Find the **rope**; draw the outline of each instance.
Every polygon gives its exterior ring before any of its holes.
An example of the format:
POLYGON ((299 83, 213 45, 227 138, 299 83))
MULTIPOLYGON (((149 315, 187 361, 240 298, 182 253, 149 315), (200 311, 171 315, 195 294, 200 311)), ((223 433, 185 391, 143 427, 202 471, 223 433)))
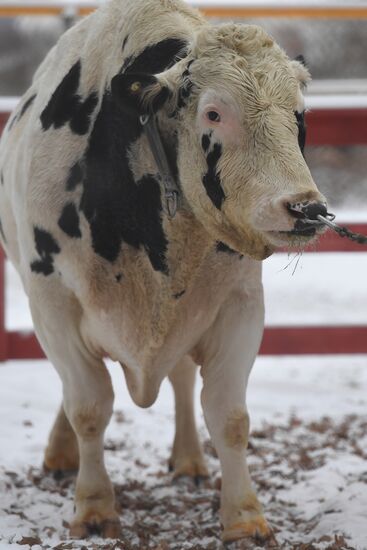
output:
POLYGON ((334 231, 341 237, 345 237, 351 240, 360 244, 367 244, 367 236, 357 233, 353 232, 346 227, 342 227, 336 224, 333 220, 336 217, 330 214, 326 215, 333 218, 328 220, 328 218, 318 214, 317 218, 320 222, 327 226, 334 231))

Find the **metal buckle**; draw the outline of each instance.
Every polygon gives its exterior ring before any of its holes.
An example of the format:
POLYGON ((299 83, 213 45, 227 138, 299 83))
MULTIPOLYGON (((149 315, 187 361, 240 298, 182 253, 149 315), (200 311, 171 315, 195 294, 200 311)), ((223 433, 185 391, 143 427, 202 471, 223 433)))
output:
POLYGON ((148 122, 150 118, 150 115, 148 114, 144 114, 146 115, 141 115, 139 118, 139 120, 142 126, 145 126, 148 122))
POLYGON ((167 213, 170 218, 174 218, 175 215, 177 211, 178 205, 178 195, 176 191, 166 191, 165 194, 166 205, 166 209, 167 213))

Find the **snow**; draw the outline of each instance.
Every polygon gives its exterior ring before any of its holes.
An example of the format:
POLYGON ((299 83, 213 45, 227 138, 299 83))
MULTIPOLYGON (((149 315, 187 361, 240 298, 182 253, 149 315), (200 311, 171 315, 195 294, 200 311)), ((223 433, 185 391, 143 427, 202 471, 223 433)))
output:
POLYGON ((343 255, 336 253, 321 254, 317 253, 308 253, 302 255, 297 266, 298 259, 295 254, 289 258, 286 254, 275 255, 264 263, 264 284, 266 300, 266 321, 268 325, 300 325, 304 326, 317 325, 367 325, 367 287, 365 283, 367 268, 367 255, 359 253, 348 253, 343 255))
MULTIPOLYGON (((276 537, 284 548, 293 548, 292 541, 318 540, 324 536, 345 535, 350 548, 366 550, 367 528, 366 454, 362 457, 342 449, 320 447, 308 454, 321 458, 319 467, 309 469, 293 468, 286 463, 283 455, 296 464, 300 448, 310 447, 310 432, 306 428, 307 423, 329 417, 333 426, 350 417, 363 419, 366 427, 367 387, 366 358, 362 356, 321 358, 316 357, 258 358, 253 372, 248 392, 248 400, 255 446, 266 443, 267 481, 277 482, 277 487, 259 493, 273 526, 282 526, 276 537), (276 426, 275 438, 263 439, 260 431, 266 426, 276 426), (312 529, 307 532, 294 532, 294 522, 312 529), (302 419, 302 424, 297 420, 291 431, 287 423, 291 419, 302 419), (283 458, 277 466, 277 457, 283 458)), ((9 362, 0 369, 0 417, 5 420, 0 426, 0 490, 3 496, 0 506, 0 548, 17 548, 16 541, 37 533, 45 546, 68 541, 63 520, 70 520, 72 513, 72 489, 68 486, 61 490, 54 479, 41 473, 44 444, 61 397, 60 383, 52 367, 45 361, 9 362)), ((134 480, 144 484, 148 496, 153 490, 155 502, 170 500, 177 506, 184 489, 170 484, 165 464, 173 436, 173 404, 172 393, 168 383, 163 383, 157 403, 150 410, 140 410, 132 402, 127 392, 120 369, 116 365, 108 363, 115 391, 115 411, 124 411, 114 416, 106 434, 107 448, 116 447, 115 451, 106 451, 107 465, 115 485, 119 486, 134 480)), ((197 489, 197 498, 202 497, 206 521, 214 523, 209 505, 215 491, 197 489)), ((134 520, 134 512, 127 507, 120 513, 127 534, 134 520)), ((207 436, 199 404, 200 384, 196 389, 196 400, 200 430, 205 440, 207 436)), ((250 460, 257 482, 259 474, 259 455, 249 450, 250 460)), ((190 509, 180 519, 181 530, 190 529, 190 509)), ((162 518, 161 535, 170 530, 173 520, 162 518)), ((210 471, 214 477, 219 474, 218 461, 210 458, 210 471)), ((136 488, 128 489, 129 498, 136 497, 136 488)), ((353 428, 349 428, 348 437, 354 439, 353 428)), ((363 439, 358 435, 360 444, 366 443, 366 432, 363 439)), ((219 539, 209 536, 209 543, 219 539)), ((182 545, 176 548, 194 548, 182 545)))

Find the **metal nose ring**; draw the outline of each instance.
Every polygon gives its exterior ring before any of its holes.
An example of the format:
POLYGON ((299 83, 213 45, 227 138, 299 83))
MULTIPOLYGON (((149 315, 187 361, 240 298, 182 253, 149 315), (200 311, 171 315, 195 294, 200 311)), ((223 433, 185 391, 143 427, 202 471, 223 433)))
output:
POLYGON ((325 203, 308 201, 299 203, 289 204, 288 203, 287 207, 290 213, 295 217, 302 220, 305 223, 309 223, 316 224, 320 223, 318 216, 327 216, 327 208, 325 203))

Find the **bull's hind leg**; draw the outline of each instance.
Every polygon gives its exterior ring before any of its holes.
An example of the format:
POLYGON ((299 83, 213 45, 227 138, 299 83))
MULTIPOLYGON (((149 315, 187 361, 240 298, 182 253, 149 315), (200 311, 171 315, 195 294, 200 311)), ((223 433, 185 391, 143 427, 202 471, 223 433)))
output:
POLYGON ((207 477, 208 473, 198 436, 195 419, 194 408, 194 389, 197 366, 187 355, 178 363, 169 376, 170 381, 173 387, 175 398, 175 435, 171 457, 169 462, 170 468, 174 473, 174 477, 187 476, 193 477, 197 481, 202 477, 207 477))
POLYGON ((46 469, 56 472, 73 471, 77 470, 79 466, 79 455, 77 439, 74 431, 70 423, 65 414, 63 405, 61 405, 57 416, 49 437, 48 445, 45 452, 44 465, 46 469))
POLYGON ((29 293, 31 310, 37 335, 48 357, 57 369, 62 381, 65 413, 68 420, 77 437, 80 459, 79 471, 76 483, 75 506, 75 515, 70 527, 71 535, 82 539, 95 530, 105 537, 117 537, 120 532, 120 524, 115 508, 114 492, 104 465, 103 446, 104 432, 112 413, 113 391, 109 374, 102 360, 87 347, 81 334, 81 308, 75 298, 64 290, 57 282, 49 278, 33 282, 29 293))

